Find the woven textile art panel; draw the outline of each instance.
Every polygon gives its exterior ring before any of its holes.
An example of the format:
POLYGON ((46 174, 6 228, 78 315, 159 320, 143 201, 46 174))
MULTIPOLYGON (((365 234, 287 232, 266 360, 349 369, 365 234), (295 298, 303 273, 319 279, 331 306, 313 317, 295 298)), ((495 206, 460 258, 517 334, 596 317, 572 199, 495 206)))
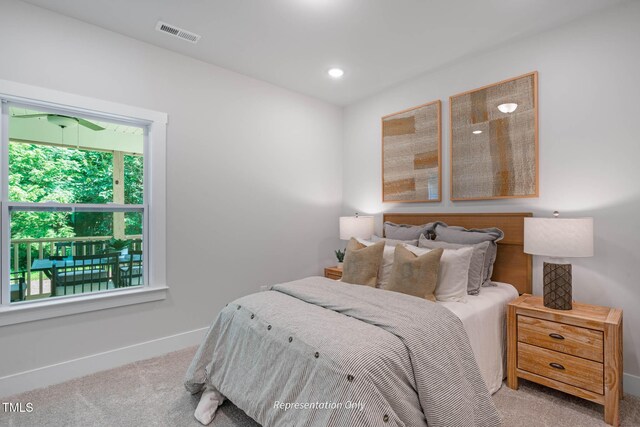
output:
POLYGON ((537 73, 532 73, 524 76, 452 97, 450 101, 451 117, 451 159, 452 163, 451 192, 451 200, 507 198, 516 197, 534 197, 538 196, 537 137, 537 73))
POLYGON ((390 115, 382 118, 383 202, 414 202, 439 201, 441 196, 440 153, 441 131, 441 102, 437 101, 419 107, 390 115))

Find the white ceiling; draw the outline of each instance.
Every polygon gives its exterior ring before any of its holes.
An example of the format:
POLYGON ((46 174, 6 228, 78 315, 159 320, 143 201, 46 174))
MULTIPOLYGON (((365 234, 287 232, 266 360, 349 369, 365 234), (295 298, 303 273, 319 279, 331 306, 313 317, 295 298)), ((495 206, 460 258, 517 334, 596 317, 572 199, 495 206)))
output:
POLYGON ((348 104, 409 78, 464 56, 501 44, 510 39, 526 34, 532 34, 615 4, 622 0, 35 0, 24 1, 186 55, 340 105, 348 104), (194 45, 155 31, 158 19, 202 35, 200 42, 194 45), (332 80, 326 73, 331 66, 345 69, 345 76, 339 81, 332 80))

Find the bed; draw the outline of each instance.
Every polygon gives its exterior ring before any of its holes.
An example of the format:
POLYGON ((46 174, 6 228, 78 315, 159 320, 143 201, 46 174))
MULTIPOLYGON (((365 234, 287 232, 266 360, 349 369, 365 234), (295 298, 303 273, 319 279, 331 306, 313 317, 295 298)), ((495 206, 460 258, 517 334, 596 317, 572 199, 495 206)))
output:
POLYGON ((417 225, 438 220, 468 228, 499 227, 506 235, 499 244, 493 279, 505 283, 483 289, 479 296, 470 296, 466 303, 434 303, 404 294, 367 287, 346 285, 319 276, 271 286, 270 291, 246 296, 230 303, 221 311, 196 355, 187 373, 185 385, 190 393, 203 392, 195 417, 207 424, 225 396, 264 426, 278 425, 315 426, 337 425, 366 426, 372 425, 417 426, 500 426, 500 418, 489 395, 501 386, 503 371, 505 304, 519 293, 530 292, 531 258, 523 252, 523 218, 531 214, 385 214, 384 220, 417 225))
POLYGON ((507 350, 506 345, 506 312, 507 304, 518 297, 518 292, 514 286, 505 283, 495 282, 496 287, 484 287, 478 296, 468 296, 466 303, 456 302, 437 302, 453 312, 462 322, 468 337, 485 384, 491 395, 499 390, 506 375, 505 367, 507 350))
POLYGON ((524 253, 524 217, 531 217, 532 213, 466 213, 462 214, 440 213, 431 214, 427 213, 388 213, 383 215, 383 220, 401 224, 417 225, 438 221, 467 228, 476 228, 497 227, 504 231, 505 236, 498 244, 498 253, 494 267, 492 280, 496 286, 483 288, 479 296, 469 296, 466 303, 438 302, 452 311, 462 321, 468 336, 484 381, 491 394, 499 390, 506 375, 506 307, 509 302, 514 300, 521 294, 532 292, 532 266, 531 256, 524 253))

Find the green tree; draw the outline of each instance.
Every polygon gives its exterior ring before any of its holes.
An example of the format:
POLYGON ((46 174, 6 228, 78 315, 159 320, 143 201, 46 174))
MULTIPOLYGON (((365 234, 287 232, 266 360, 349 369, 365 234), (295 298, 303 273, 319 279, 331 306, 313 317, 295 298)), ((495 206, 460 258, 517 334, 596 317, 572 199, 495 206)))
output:
MULTIPOLYGON (((113 153, 15 142, 9 143, 9 197, 11 201, 26 202, 42 202, 51 201, 61 203, 104 204, 113 201, 113 153)), ((68 212, 13 212, 11 220, 11 239, 87 236, 108 236, 113 233, 112 214, 97 212, 72 213, 68 212)), ((142 156, 126 155, 124 159, 125 187, 125 204, 143 204, 143 160, 142 156)), ((126 213, 125 218, 125 233, 130 234, 142 234, 142 215, 138 213, 126 213)))
MULTIPOLYGON (((124 162, 125 204, 143 204, 143 156, 125 155, 124 162)), ((142 234, 142 215, 138 212, 125 213, 125 234, 130 235, 142 234)))

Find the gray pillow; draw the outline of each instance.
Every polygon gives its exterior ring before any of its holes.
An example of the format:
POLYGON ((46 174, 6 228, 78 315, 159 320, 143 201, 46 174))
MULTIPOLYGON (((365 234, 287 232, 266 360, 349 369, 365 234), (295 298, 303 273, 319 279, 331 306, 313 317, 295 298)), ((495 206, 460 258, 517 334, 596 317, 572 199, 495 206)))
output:
POLYGON ((493 268, 497 253, 497 241, 501 240, 504 236, 503 231, 497 228, 475 229, 466 229, 462 227, 454 226, 448 226, 444 223, 438 222, 435 227, 436 240, 451 243, 471 245, 481 243, 486 241, 491 242, 485 256, 485 260, 484 279, 483 286, 492 286, 491 280, 493 268))
POLYGON ((384 235, 386 239, 403 240, 415 240, 417 241, 422 234, 428 237, 433 235, 434 231, 435 223, 430 223, 418 226, 402 224, 397 224, 387 221, 384 224, 384 235))
POLYGON ((472 245, 467 245, 430 240, 423 235, 419 238, 419 247, 423 248, 432 249, 440 248, 445 249, 458 249, 464 247, 473 246, 473 253, 470 261, 468 278, 467 293, 471 295, 476 295, 480 293, 480 288, 485 281, 484 268, 485 270, 485 258, 491 242, 487 241, 472 245))
MULTIPOLYGON (((408 244, 414 246, 418 246, 418 241, 417 239, 411 240, 399 240, 387 238, 383 238, 376 235, 371 236, 371 241, 376 242, 380 241, 384 241, 386 245, 395 247, 396 245, 401 244, 408 244)), ((420 235, 423 236, 425 235, 420 235)))

